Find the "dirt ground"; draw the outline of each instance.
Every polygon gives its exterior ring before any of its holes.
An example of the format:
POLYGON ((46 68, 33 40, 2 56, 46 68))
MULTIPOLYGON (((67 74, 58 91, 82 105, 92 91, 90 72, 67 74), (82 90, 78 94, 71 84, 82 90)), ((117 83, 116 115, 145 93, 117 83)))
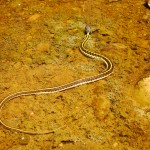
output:
MULTIPOLYGON (((104 67, 103 63, 87 58, 80 53, 79 48, 84 38, 84 29, 86 24, 91 25, 92 33, 86 47, 92 51, 107 56, 113 63, 114 67, 113 74, 102 80, 90 84, 86 84, 72 89, 57 93, 31 96, 25 96, 12 100, 4 106, 0 115, 2 120, 9 126, 31 131, 39 131, 55 130, 51 133, 42 135, 34 135, 26 134, 7 129, 2 125, 0 125, 0 150, 48 150, 53 149, 78 150, 148 150, 150 146, 150 98, 141 95, 138 83, 150 78, 150 10, 145 4, 145 0, 52 0, 0 0, 0 102, 10 94, 21 91, 27 91, 58 86, 66 83, 93 75, 103 71, 104 67)), ((147 90, 150 94, 150 86, 147 86, 147 90)))

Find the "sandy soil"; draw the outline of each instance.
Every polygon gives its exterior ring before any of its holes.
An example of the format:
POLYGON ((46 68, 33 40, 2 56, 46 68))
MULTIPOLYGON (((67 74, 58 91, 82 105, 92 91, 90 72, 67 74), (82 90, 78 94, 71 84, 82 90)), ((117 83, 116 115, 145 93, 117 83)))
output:
MULTIPOLYGON (((6 0, 0 0, 0 101, 10 94, 20 91, 37 89, 58 86, 75 80, 94 75, 103 70, 103 63, 91 60, 82 55, 79 51, 79 47, 84 37, 84 27, 87 22, 92 28, 92 33, 86 47, 94 52, 103 54, 112 60, 114 67, 113 74, 105 79, 86 85, 62 92, 51 94, 21 97, 9 102, 3 109, 1 116, 3 121, 12 127, 16 127, 20 129, 33 131, 56 130, 52 133, 43 135, 33 135, 25 134, 6 129, 4 126, 0 125, 0 150, 44 150, 57 149, 74 150, 78 149, 95 150, 147 150, 150 146, 150 100, 141 93, 140 86, 142 85, 149 84, 150 68, 150 9, 144 5, 144 0, 97 0, 93 1, 87 0, 6 0), (141 84, 142 81, 146 81, 148 83, 141 84)), ((148 85, 146 90, 150 93, 148 89, 150 86, 148 85)))

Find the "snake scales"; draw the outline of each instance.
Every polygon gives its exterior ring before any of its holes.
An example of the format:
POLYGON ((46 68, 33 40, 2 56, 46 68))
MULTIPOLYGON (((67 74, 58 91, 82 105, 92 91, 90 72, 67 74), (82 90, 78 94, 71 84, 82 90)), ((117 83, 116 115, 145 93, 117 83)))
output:
MULTIPOLYGON (((84 47, 89 38, 90 34, 90 27, 87 25, 86 24, 85 31, 86 35, 85 38, 81 44, 80 51, 82 54, 86 56, 91 58, 103 60, 106 66, 106 67, 104 71, 96 75, 81 79, 71 82, 67 84, 51 88, 40 89, 36 90, 28 91, 23 91, 12 94, 3 99, 0 104, 0 114, 2 113, 2 109, 5 104, 11 100, 12 100, 19 97, 24 96, 34 95, 41 94, 46 94, 58 92, 70 89, 81 85, 94 82, 98 80, 104 79, 105 78, 111 74, 113 70, 113 65, 111 61, 106 57, 102 55, 89 51, 84 47)), ((34 132, 28 131, 13 127, 11 127, 3 122, 1 118, 3 117, 0 118, 0 123, 5 127, 8 129, 24 133, 31 134, 45 134, 50 133, 55 131, 56 130, 48 131, 38 132, 34 132)), ((57 127, 56 131, 58 129, 57 127)), ((62 128, 61 126, 60 128, 62 128)))

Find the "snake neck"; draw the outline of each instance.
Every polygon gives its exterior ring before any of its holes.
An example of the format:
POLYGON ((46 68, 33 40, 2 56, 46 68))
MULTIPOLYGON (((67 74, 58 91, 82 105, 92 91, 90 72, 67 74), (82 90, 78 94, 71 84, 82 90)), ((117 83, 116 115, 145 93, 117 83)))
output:
POLYGON ((108 58, 103 55, 95 53, 90 51, 85 48, 85 44, 86 44, 90 36, 90 33, 88 32, 85 37, 85 38, 81 44, 80 50, 82 54, 90 58, 96 59, 104 61, 104 62, 106 66, 106 71, 110 71, 111 72, 113 68, 113 64, 112 63, 108 58))

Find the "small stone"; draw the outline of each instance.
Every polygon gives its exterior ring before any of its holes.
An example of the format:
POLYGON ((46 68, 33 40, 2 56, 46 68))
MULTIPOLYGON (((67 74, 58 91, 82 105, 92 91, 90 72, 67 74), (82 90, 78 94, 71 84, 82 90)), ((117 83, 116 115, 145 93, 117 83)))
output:
POLYGON ((150 56, 145 56, 144 59, 146 61, 150 61, 150 56))
POLYGON ((136 44, 132 44, 134 45, 131 45, 131 49, 134 50, 138 50, 138 46, 136 44))
POLYGON ((16 8, 17 8, 23 5, 23 2, 20 0, 14 0, 13 2, 12 0, 11 7, 16 8))
POLYGON ((150 106, 150 100, 149 102, 150 98, 150 76, 146 77, 139 81, 136 87, 134 95, 135 95, 134 98, 136 102, 142 106, 150 106))
POLYGON ((32 40, 32 36, 30 35, 29 34, 26 38, 27 42, 28 41, 32 40))
POLYGON ((150 14, 149 13, 145 13, 147 14, 143 15, 142 20, 143 22, 148 23, 150 22, 150 14))
POLYGON ((101 96, 100 98, 94 100, 93 105, 94 113, 98 120, 102 120, 108 115, 110 108, 110 102, 105 96, 101 96))
POLYGON ((20 69, 22 67, 21 62, 18 62, 14 64, 14 68, 16 69, 20 69))
POLYGON ((23 135, 21 135, 18 140, 19 140, 19 144, 22 145, 27 145, 28 144, 30 140, 30 136, 25 134, 23 135))
POLYGON ((31 16, 30 16, 27 21, 30 22, 37 20, 40 16, 39 14, 35 14, 31 16))
POLYGON ((114 149, 115 148, 119 145, 118 144, 116 141, 113 145, 114 149))
POLYGON ((108 2, 116 2, 121 0, 108 0, 108 2))
POLYGON ((49 48, 49 43, 47 42, 48 43, 44 42, 42 42, 37 45, 37 50, 43 52, 48 52, 49 48))

